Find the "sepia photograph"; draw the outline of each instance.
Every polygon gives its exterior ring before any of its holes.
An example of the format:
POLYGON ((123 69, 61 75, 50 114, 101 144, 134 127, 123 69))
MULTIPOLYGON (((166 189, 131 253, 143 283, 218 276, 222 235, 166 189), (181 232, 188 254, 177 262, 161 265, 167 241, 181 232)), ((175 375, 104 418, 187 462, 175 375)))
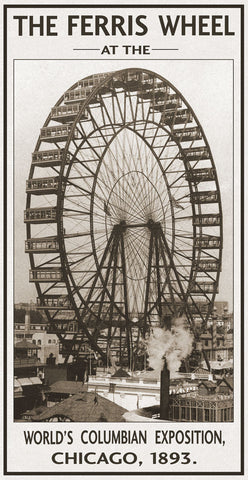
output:
POLYGON ((158 62, 103 62, 21 60, 15 62, 14 79, 15 106, 14 111, 15 150, 14 173, 15 222, 14 313, 14 422, 233 422, 234 375, 233 252, 233 66, 231 61, 164 61, 162 65, 158 62))

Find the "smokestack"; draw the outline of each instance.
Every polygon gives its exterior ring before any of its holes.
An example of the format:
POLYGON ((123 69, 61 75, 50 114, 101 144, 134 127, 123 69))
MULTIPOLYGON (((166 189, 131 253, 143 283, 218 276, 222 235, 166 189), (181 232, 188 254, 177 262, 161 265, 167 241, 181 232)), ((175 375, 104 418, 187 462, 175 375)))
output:
POLYGON ((169 388, 170 378, 169 371, 167 367, 167 363, 165 359, 164 364, 164 366, 161 372, 160 391, 160 419, 167 420, 168 420, 169 416, 169 388))
MULTIPOLYGON (((170 373, 167 366, 167 362, 165 358, 163 368, 161 371, 160 378, 160 419, 167 420, 169 417, 169 391, 170 377, 170 373)), ((171 330, 171 317, 167 316, 164 321, 164 322, 166 329, 171 330)))
POLYGON ((160 395, 160 417, 165 420, 169 418, 169 391, 170 375, 174 375, 179 369, 182 360, 186 358, 190 353, 192 349, 193 337, 189 330, 184 329, 184 318, 182 317, 173 320, 173 325, 170 330, 169 322, 164 326, 168 329, 162 329, 158 327, 154 328, 147 342, 147 350, 149 358, 149 366, 153 368, 156 371, 161 372, 160 395))
POLYGON ((30 306, 28 306, 25 313, 25 331, 27 334, 30 329, 30 306))

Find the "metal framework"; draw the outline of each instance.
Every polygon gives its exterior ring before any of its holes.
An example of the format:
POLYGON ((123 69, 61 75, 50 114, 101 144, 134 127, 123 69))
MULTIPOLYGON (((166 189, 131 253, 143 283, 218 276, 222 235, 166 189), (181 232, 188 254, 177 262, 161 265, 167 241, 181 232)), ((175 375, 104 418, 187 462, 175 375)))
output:
POLYGON ((81 347, 85 342, 106 361, 111 351, 123 363, 133 367, 139 351, 140 341, 148 336, 152 327, 167 325, 174 316, 185 315, 197 340, 211 312, 218 285, 221 263, 222 241, 222 215, 220 193, 217 175, 209 145, 195 113, 181 94, 172 84, 159 75, 147 70, 133 68, 120 71, 89 76, 73 85, 59 100, 44 123, 33 154, 27 188, 27 199, 24 219, 27 231, 26 250, 30 258, 30 281, 35 282, 38 294, 38 307, 46 311, 50 330, 57 333, 64 349, 65 361, 72 355, 78 355, 81 347))
POLYGON ((233 395, 208 395, 202 396, 191 393, 192 394, 172 395, 170 398, 170 404, 169 417, 171 420, 197 422, 224 422, 233 421, 233 395))

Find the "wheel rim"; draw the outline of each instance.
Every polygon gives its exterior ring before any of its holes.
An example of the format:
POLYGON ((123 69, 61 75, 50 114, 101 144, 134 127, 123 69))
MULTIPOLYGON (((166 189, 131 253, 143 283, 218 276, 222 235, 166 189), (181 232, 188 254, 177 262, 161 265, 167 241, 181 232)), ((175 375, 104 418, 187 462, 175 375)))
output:
POLYGON ((29 178, 26 216, 41 216, 37 219, 27 219, 27 244, 39 247, 35 255, 32 248, 26 248, 30 256, 31 274, 52 276, 48 282, 40 278, 35 279, 40 306, 45 308, 50 323, 64 344, 70 345, 76 352, 85 340, 104 357, 111 342, 121 358, 130 355, 141 337, 149 334, 149 329, 167 322, 166 317, 185 314, 196 336, 195 318, 200 319, 202 328, 206 323, 217 291, 221 262, 222 236, 222 216, 220 194, 217 176, 211 152, 202 128, 192 109, 177 89, 165 79, 150 71, 139 69, 128 69, 117 72, 89 77, 72 86, 57 103, 45 123, 35 149, 35 157, 45 157, 44 144, 52 143, 54 151, 60 149, 61 159, 44 166, 44 161, 32 162, 29 178), (55 239, 53 252, 39 248, 42 239, 55 239), (51 138, 55 131, 54 125, 60 126, 60 138, 51 138), (46 202, 40 207, 41 195, 46 202), (69 333, 69 323, 75 331, 69 333), (39 171, 48 175, 38 176, 39 171), (42 226, 44 237, 39 234, 42 226), (63 323, 66 331, 61 332, 63 323), (56 309, 60 300, 62 306, 56 309))

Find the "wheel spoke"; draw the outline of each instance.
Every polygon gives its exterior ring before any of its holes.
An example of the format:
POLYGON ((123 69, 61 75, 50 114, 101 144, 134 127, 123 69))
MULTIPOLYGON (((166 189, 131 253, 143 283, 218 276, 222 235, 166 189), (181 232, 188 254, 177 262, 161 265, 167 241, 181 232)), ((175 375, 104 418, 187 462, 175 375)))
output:
POLYGON ((26 213, 27 235, 26 250, 30 256, 31 270, 30 277, 35 283, 40 301, 44 304, 48 320, 63 342, 66 362, 72 352, 77 355, 81 345, 86 342, 107 361, 108 348, 131 366, 133 349, 137 348, 139 340, 160 323, 165 309, 172 317, 178 313, 178 303, 182 307, 195 334, 193 307, 205 326, 216 295, 221 265, 222 231, 221 203, 216 171, 210 150, 201 127, 192 109, 175 87, 156 73, 134 68, 99 76, 94 75, 75 84, 55 106, 39 137, 27 186, 27 208, 26 213), (56 302, 61 297, 70 299, 64 338, 59 332, 61 310, 49 307, 52 301, 56 302), (70 322, 74 330, 71 344, 66 341, 70 322), (197 304, 206 303, 207 313, 202 314, 197 304), (132 322, 133 317, 139 319, 136 327, 132 322), (45 175, 40 178, 41 169, 45 175))

